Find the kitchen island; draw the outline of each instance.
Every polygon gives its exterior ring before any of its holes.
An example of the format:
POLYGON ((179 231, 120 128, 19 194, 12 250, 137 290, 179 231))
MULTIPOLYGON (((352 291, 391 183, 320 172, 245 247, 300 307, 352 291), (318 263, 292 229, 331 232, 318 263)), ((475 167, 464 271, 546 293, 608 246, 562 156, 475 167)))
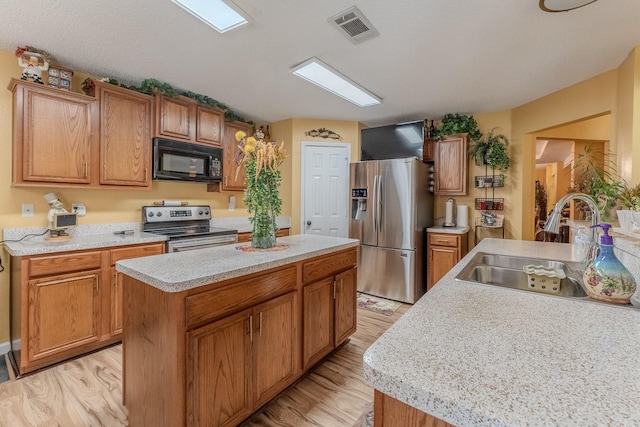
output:
POLYGON ((185 252, 179 252, 118 262, 115 269, 124 274, 123 386, 124 403, 129 410, 129 426, 231 426, 240 423, 311 369, 346 341, 356 328, 356 282, 357 240, 316 236, 296 235, 277 239, 283 250, 246 252, 237 244, 185 252))
POLYGON ((570 261, 574 260, 572 245, 495 239, 485 239, 475 248, 365 352, 364 359, 365 381, 375 389, 375 426, 399 425, 470 426, 604 426, 640 426, 640 310, 586 300, 571 299, 455 280, 456 276, 477 252, 483 252, 570 261))

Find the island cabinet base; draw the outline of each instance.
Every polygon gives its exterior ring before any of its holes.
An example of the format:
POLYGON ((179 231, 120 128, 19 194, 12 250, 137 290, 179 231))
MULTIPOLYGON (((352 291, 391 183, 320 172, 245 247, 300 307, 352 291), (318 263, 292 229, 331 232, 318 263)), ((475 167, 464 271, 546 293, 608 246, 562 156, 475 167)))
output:
POLYGON ((455 426, 406 404, 375 389, 374 402, 374 427, 455 427, 455 426))
POLYGON ((351 324, 355 319, 356 275, 357 247, 313 257, 259 272, 179 292, 167 292, 126 275, 124 284, 123 399, 129 413, 129 426, 177 427, 182 426, 236 426, 312 369, 302 355, 311 353, 303 348, 310 342, 305 333, 317 334, 317 330, 309 331, 305 288, 307 281, 329 279, 332 284, 331 297, 336 301, 327 312, 326 325, 315 324, 319 329, 332 329, 330 346, 334 349, 344 342, 354 330, 343 323, 351 324))

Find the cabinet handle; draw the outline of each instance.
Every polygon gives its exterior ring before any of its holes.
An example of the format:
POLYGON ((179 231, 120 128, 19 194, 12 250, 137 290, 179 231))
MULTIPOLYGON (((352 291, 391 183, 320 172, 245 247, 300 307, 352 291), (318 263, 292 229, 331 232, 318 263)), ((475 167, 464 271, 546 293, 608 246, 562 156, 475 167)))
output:
POLYGON ((117 289, 118 284, 117 275, 119 273, 115 272, 114 273, 114 287, 117 289))
POLYGON ((337 283, 335 279, 334 278, 333 285, 333 298, 335 301, 336 297, 336 291, 337 283))
POLYGON ((251 343, 253 340, 253 319, 251 314, 249 317, 250 339, 251 343))
POLYGON ((99 279, 100 278, 96 277, 95 284, 95 292, 97 293, 99 290, 99 279))
POLYGON ((259 335, 261 338, 262 326, 263 316, 263 312, 259 312, 259 335))
POLYGON ((224 186, 227 187, 228 185, 228 178, 226 175, 224 178, 224 186))
POLYGON ((149 180, 148 179, 148 168, 145 168, 144 182, 145 181, 149 180))
POLYGON ((88 176, 88 162, 85 161, 84 164, 84 178, 87 178, 88 176))

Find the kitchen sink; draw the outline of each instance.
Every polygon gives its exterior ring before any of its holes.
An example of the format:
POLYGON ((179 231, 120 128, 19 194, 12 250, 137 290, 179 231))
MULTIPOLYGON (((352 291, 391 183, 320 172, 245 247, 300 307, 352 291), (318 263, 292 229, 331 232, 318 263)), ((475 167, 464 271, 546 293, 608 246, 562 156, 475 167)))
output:
POLYGON ((455 278, 457 280, 474 282, 499 286, 513 289, 537 292, 528 286, 528 275, 523 271, 523 267, 527 265, 543 266, 562 270, 567 276, 560 281, 560 292, 554 295, 569 298, 588 297, 582 285, 581 270, 582 264, 571 262, 563 262, 534 258, 505 255, 498 255, 478 252, 455 278))

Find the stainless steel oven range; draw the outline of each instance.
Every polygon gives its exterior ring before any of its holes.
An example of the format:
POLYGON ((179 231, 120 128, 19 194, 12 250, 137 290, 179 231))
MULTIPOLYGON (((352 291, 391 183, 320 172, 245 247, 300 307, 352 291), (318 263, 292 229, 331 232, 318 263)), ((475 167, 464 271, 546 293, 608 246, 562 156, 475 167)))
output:
POLYGON ((168 237, 166 252, 179 252, 229 244, 238 242, 237 230, 213 227, 210 226, 211 212, 210 206, 203 205, 199 206, 142 206, 142 231, 163 235, 168 237))

